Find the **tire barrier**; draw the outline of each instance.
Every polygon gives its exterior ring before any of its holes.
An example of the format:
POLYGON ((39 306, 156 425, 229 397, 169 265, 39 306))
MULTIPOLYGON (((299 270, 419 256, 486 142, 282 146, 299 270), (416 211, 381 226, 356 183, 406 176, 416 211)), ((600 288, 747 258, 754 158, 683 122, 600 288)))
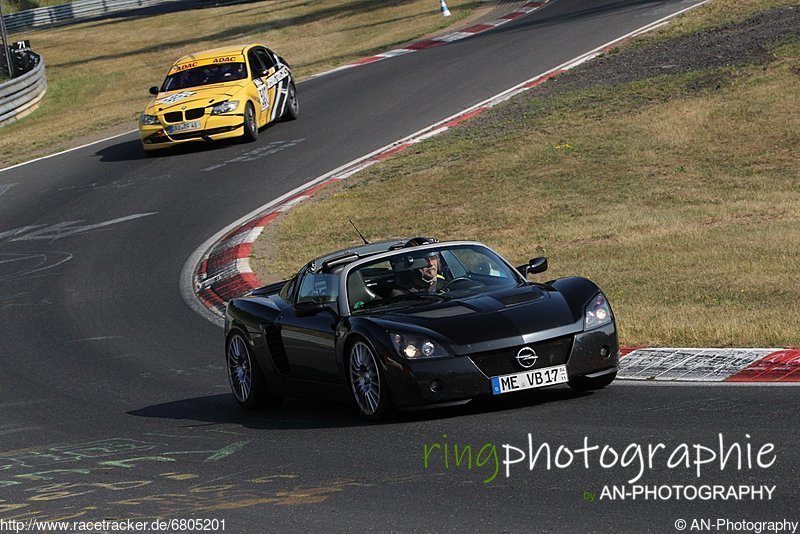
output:
POLYGON ((36 108, 46 92, 47 84, 45 73, 45 66, 43 58, 26 47, 20 46, 14 48, 10 47, 10 54, 12 61, 12 72, 15 77, 4 83, 0 84, 0 127, 10 123, 32 112, 36 108))

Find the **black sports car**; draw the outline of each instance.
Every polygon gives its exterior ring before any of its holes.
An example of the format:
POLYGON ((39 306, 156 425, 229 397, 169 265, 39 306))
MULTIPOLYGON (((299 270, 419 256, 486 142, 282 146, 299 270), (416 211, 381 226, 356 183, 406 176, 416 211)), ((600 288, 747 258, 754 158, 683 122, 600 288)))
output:
POLYGON ((231 300, 227 305, 225 327, 228 377, 234 396, 245 409, 275 403, 287 396, 350 394, 364 417, 377 420, 394 408, 459 401, 563 383, 579 390, 602 388, 615 379, 619 360, 617 332, 611 307, 596 283, 582 277, 567 277, 545 283, 528 282, 527 274, 545 272, 548 260, 539 257, 516 269, 486 246, 475 242, 439 242, 428 237, 368 244, 322 256, 303 266, 290 280, 258 289, 247 296, 231 300))

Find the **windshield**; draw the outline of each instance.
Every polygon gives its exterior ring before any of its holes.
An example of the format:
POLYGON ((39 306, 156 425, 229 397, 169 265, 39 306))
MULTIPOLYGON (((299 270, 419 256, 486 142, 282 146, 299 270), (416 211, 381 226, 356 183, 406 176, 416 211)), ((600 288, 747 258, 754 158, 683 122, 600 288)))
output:
POLYGON ((347 292, 350 311, 356 313, 377 308, 413 306, 455 298, 464 298, 518 285, 522 280, 500 257, 486 247, 475 245, 444 246, 418 251, 398 250, 396 254, 367 263, 350 271, 347 281, 347 292))
POLYGON ((238 80, 245 79, 247 76, 246 68, 244 63, 232 63, 227 63, 211 64, 184 70, 171 74, 166 78, 161 88, 161 92, 165 92, 238 80))

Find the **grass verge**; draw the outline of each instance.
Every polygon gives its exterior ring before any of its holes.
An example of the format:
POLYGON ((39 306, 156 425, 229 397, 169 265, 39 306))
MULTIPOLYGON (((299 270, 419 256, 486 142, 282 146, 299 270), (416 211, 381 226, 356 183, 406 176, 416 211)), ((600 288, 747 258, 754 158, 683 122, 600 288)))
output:
POLYGON ((146 17, 123 14, 97 21, 11 36, 11 40, 29 39, 33 50, 44 58, 47 68, 48 91, 38 110, 27 117, 0 129, 0 168, 98 138, 97 132, 119 133, 136 128, 138 117, 149 100, 148 87, 161 83, 169 66, 181 55, 227 44, 253 42, 263 42, 285 57, 299 78, 331 68, 436 31, 465 18, 485 4, 484 0, 451 0, 448 4, 454 16, 441 17, 437 3, 431 0, 316 0, 264 0, 224 7, 197 9, 146 17))
MULTIPOLYGON (((255 244, 252 265, 262 280, 287 276, 313 255, 359 242, 347 220, 351 217, 369 240, 426 234, 445 239, 476 239, 488 243, 518 265, 534 255, 548 255, 552 269, 541 280, 574 274, 589 276, 605 289, 614 307, 623 344, 647 346, 800 346, 800 332, 791 318, 800 315, 800 61, 800 42, 791 39, 771 44, 772 61, 766 64, 701 68, 613 85, 592 85, 579 90, 528 93, 494 109, 461 128, 429 140, 324 192, 316 200, 293 208, 255 244)), ((741 10, 731 23, 776 5, 776 1, 716 1, 688 14, 673 27, 632 46, 644 46, 719 25, 718 12, 741 10)), ((613 53, 603 62, 614 63, 613 53)))

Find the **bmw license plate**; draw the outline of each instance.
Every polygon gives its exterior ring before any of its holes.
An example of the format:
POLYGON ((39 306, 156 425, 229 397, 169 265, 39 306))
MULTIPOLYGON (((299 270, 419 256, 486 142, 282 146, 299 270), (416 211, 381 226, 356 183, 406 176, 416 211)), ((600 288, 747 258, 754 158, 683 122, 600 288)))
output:
POLYGON ((559 365, 551 367, 542 368, 520 373, 491 377, 492 391, 494 395, 498 395, 510 392, 564 383, 568 381, 567 371, 565 365, 559 365))
POLYGON ((201 127, 200 121, 193 121, 179 124, 172 125, 168 127, 168 133, 171 134, 186 131, 198 129, 201 127))

